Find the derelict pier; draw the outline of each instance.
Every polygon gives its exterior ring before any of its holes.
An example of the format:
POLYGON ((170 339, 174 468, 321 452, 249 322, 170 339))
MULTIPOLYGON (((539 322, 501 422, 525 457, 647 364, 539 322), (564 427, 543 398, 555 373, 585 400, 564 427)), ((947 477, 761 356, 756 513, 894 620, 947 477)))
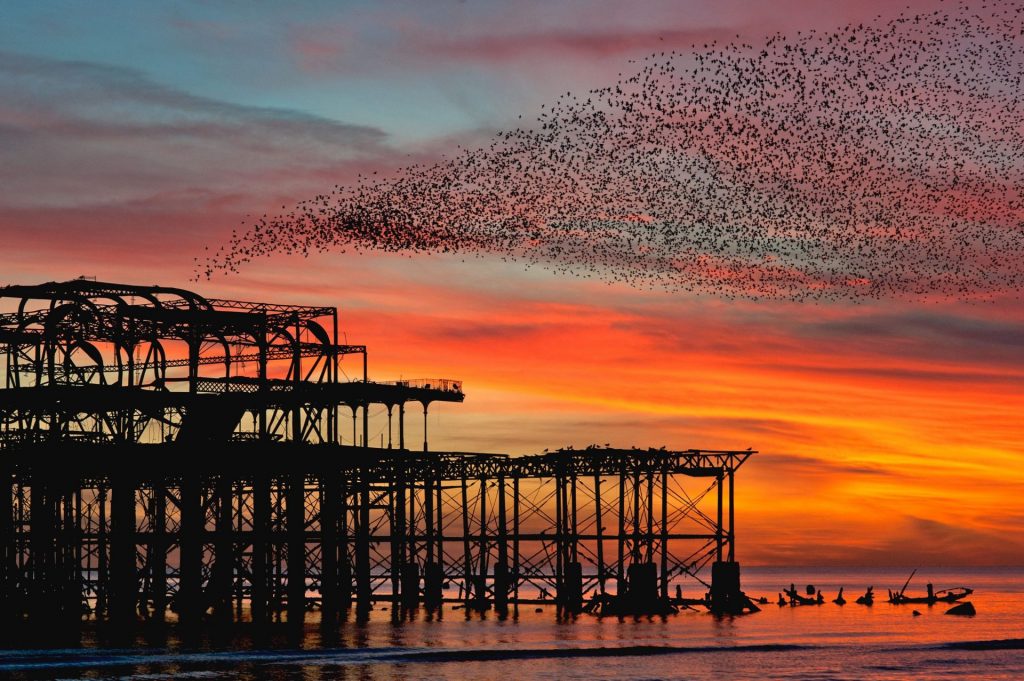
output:
POLYGON ((740 590, 733 513, 735 472, 753 452, 608 448, 566 449, 529 456, 431 451, 425 418, 432 403, 463 402, 462 382, 442 379, 369 381, 365 346, 339 344, 337 308, 213 300, 182 289, 76 281, 0 288, 0 344, 6 385, 0 390, 0 465, 6 498, 0 504, 0 621, 79 623, 88 620, 125 625, 148 621, 301 621, 312 610, 326 623, 387 601, 394 612, 458 603, 464 608, 508 612, 523 604, 550 603, 567 612, 656 613, 695 604, 723 614, 752 609, 740 590), (369 446, 370 407, 387 410, 387 445, 369 446), (423 447, 405 442, 410 405, 423 412, 423 447), (340 369, 360 367, 354 380, 340 369))

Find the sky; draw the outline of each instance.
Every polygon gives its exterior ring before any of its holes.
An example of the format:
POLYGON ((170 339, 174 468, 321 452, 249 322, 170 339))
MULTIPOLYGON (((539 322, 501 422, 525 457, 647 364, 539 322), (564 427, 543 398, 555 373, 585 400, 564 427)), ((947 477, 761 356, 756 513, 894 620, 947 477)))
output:
MULTIPOLYGON (((605 86, 633 68, 630 61, 666 49, 687 50, 714 40, 757 41, 772 33, 820 30, 944 6, 936 1, 823 3, 811 0, 689 2, 430 2, 426 3, 5 2, 0 12, 0 278, 5 283, 31 283, 86 275, 105 280, 192 287, 210 296, 339 306, 347 342, 368 345, 371 379, 450 377, 464 380, 467 397, 463 405, 434 405, 429 425, 432 448, 526 454, 570 444, 758 450, 737 478, 737 556, 747 564, 1020 565, 1024 550, 1024 307, 1017 294, 978 304, 949 299, 810 302, 724 300, 711 295, 656 291, 574 277, 489 256, 329 253, 261 258, 235 274, 192 283, 195 262, 252 216, 273 212, 370 172, 386 176, 407 165, 445 159, 537 114, 561 94, 605 86)), ((419 423, 411 418, 407 438, 417 442, 419 423)), ((370 432, 379 436, 384 421, 377 417, 370 432)))

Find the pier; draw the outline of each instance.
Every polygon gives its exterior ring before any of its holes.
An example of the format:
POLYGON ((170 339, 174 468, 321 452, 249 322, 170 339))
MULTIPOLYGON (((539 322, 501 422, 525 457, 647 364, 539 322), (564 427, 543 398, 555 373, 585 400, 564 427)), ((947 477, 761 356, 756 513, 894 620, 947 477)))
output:
POLYGON ((312 610, 326 623, 386 605, 395 612, 449 605, 504 613, 543 603, 573 614, 596 602, 613 603, 619 613, 659 613, 669 606, 698 603, 719 614, 747 611, 735 549, 735 473, 754 452, 593 447, 520 456, 433 450, 426 435, 430 405, 464 401, 463 384, 449 379, 370 381, 366 346, 340 344, 338 309, 205 298, 184 289, 77 281, 0 288, 0 348, 4 386, 0 391, 0 466, 7 496, 0 506, 0 617, 4 622, 73 623, 91 620, 129 627, 144 621, 302 622, 312 610), (386 411, 386 438, 371 446, 370 408, 386 411), (410 447, 405 421, 422 413, 422 442, 410 447), (362 369, 355 379, 341 371, 342 362, 362 369))

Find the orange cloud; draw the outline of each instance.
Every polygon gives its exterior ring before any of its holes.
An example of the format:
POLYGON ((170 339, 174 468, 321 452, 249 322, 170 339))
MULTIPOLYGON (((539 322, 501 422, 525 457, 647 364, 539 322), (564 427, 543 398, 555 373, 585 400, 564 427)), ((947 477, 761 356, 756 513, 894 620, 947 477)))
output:
MULTIPOLYGON (((740 558, 751 563, 1013 563, 1024 541, 1019 522, 1024 506, 1017 493, 1023 481, 1024 434, 1018 422, 1024 406, 1017 326, 1010 311, 947 305, 926 311, 898 304, 883 306, 729 305, 707 299, 649 296, 610 286, 596 299, 593 284, 522 273, 489 261, 462 263, 453 258, 404 259, 397 256, 368 256, 338 260, 310 259, 307 280, 295 281, 296 300, 311 295, 340 304, 349 341, 369 344, 372 377, 439 375, 464 379, 468 396, 465 405, 441 405, 430 411, 431 442, 435 448, 529 453, 553 446, 590 444, 759 449, 738 477, 740 558)), ((289 286, 283 279, 267 283, 266 296, 281 299, 289 286)), ((418 419, 409 419, 406 441, 419 442, 422 427, 418 419)), ((380 414, 372 422, 372 433, 383 433, 387 423, 380 414)), ((231 285, 255 286, 258 275, 231 285)))

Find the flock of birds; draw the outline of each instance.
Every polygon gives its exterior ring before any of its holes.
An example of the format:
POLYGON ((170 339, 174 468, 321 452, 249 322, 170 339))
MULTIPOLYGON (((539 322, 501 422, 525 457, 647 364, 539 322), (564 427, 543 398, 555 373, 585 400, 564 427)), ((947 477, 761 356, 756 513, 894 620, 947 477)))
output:
POLYGON ((758 45, 736 43, 660 53, 635 62, 637 70, 608 87, 563 96, 543 109, 536 124, 497 134, 486 148, 467 150, 433 165, 411 165, 388 177, 368 177, 297 204, 292 210, 258 219, 197 266, 197 277, 235 271, 246 262, 273 253, 360 250, 491 255, 583 276, 642 287, 749 299, 834 300, 885 297, 984 299, 1021 291, 1024 280, 1024 202, 1020 151, 1024 146, 1021 81, 1024 64, 1024 9, 1012 1, 988 1, 820 32, 772 35, 758 45))

